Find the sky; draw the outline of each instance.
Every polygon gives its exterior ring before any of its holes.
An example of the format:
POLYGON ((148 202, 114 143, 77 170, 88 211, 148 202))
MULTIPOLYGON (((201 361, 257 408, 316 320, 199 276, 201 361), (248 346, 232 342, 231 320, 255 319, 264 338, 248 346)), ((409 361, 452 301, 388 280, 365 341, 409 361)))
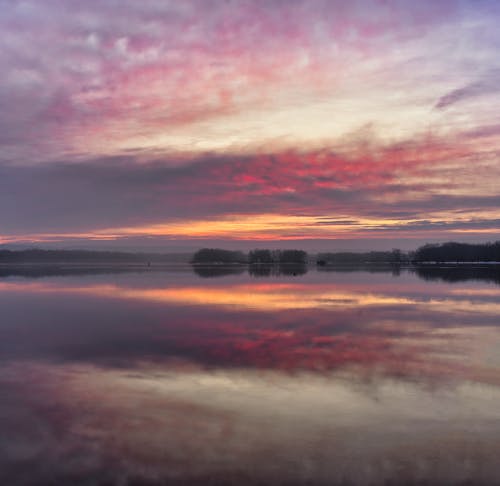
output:
POLYGON ((388 0, 185 0, 181 2, 166 0, 0 0, 0 245, 191 250, 205 245, 235 248, 273 246, 325 249, 414 248, 427 241, 495 241, 500 235, 500 2, 483 0, 398 1, 388 0))

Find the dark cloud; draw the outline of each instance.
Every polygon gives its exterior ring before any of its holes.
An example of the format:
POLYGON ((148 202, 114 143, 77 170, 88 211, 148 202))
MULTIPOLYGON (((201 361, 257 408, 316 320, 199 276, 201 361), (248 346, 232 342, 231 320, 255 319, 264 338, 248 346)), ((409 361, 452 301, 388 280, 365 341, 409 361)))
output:
MULTIPOLYGON (((448 182, 422 180, 431 168, 435 176, 456 152, 437 152, 432 144, 385 149, 353 158, 325 151, 302 153, 290 151, 272 154, 237 155, 207 155, 186 159, 174 157, 142 162, 133 156, 99 158, 78 163, 54 163, 31 166, 0 165, 0 225, 3 234, 67 233, 174 222, 189 219, 197 220, 219 218, 232 214, 259 214, 266 213, 317 216, 318 226, 359 225, 359 217, 401 219, 400 229, 419 230, 465 228, 481 228, 498 226, 497 218, 490 221, 480 217, 481 211, 495 209, 500 203, 500 195, 481 195, 482 187, 470 187, 467 194, 459 195, 448 192, 448 182), (478 217, 453 226, 452 222, 426 223, 427 215, 437 210, 453 211, 477 211, 478 217), (405 226, 405 220, 419 221, 405 226)), ((381 223, 377 229, 388 231, 393 228, 381 223)), ((447 177, 448 169, 444 168, 442 178, 447 177)), ((468 154, 462 164, 468 164, 468 154)))
POLYGON ((340 225, 359 225, 360 223, 359 221, 355 220, 333 220, 326 218, 318 218, 317 224, 322 225, 330 225, 335 226, 340 225))
POLYGON ((459 102, 481 96, 500 92, 500 70, 497 69, 489 72, 484 78, 478 81, 472 82, 460 88, 451 91, 440 98, 437 102, 435 106, 436 109, 444 109, 459 102))
POLYGON ((467 131, 464 135, 472 139, 476 138, 489 137, 495 137, 500 135, 500 124, 489 125, 479 126, 471 130, 467 131))
POLYGON ((383 225, 367 228, 366 231, 413 231, 417 232, 457 230, 464 229, 469 230, 480 229, 491 229, 493 232, 498 231, 500 234, 500 219, 468 219, 460 221, 435 221, 423 220, 413 221, 396 225, 383 225))

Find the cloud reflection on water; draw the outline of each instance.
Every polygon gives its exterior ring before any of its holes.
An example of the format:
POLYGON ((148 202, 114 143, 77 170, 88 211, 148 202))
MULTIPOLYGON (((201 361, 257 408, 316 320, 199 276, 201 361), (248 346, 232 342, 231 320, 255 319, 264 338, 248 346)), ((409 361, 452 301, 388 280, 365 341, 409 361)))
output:
POLYGON ((355 279, 330 282, 329 276, 304 280, 277 279, 265 281, 242 277, 209 285, 192 277, 181 279, 166 273, 151 282, 149 276, 137 275, 135 279, 106 276, 68 279, 10 280, 0 282, 0 293, 7 299, 4 308, 12 320, 1 328, 4 346, 0 346, 0 357, 39 357, 45 359, 112 363, 133 367, 136 361, 182 358, 204 366, 323 371, 350 366, 360 367, 369 371, 376 365, 392 375, 426 376, 430 379, 471 376, 489 381, 494 378, 498 359, 483 360, 471 348, 482 348, 485 355, 500 341, 497 331, 500 290, 475 283, 458 288, 421 282, 408 275, 405 281, 371 275, 366 283, 355 279))
POLYGON ((463 483, 472 479, 475 484, 486 484, 500 474, 498 463, 500 413, 497 406, 500 395, 497 387, 466 382, 454 388, 433 389, 380 376, 363 382, 355 373, 320 375, 306 373, 294 376, 277 372, 263 374, 250 370, 229 370, 209 371, 193 368, 182 372, 149 366, 135 371, 96 368, 88 365, 59 366, 24 363, 3 368, 0 385, 11 399, 0 404, 1 416, 10 418, 0 443, 2 479, 26 478, 18 484, 41 484, 29 480, 36 476, 40 481, 80 484, 166 484, 184 483, 240 484, 385 484, 395 478, 399 484, 429 484, 429 478, 443 484, 463 483), (13 464, 30 465, 30 469, 14 468, 13 464))
POLYGON ((249 484, 385 484, 391 481, 401 484, 454 484, 468 482, 488 484, 500 476, 497 458, 500 447, 500 375, 499 288, 483 281, 455 283, 419 281, 415 275, 310 273, 298 279, 281 277, 263 281, 244 274, 209 280, 182 273, 160 272, 153 274, 123 274, 52 277, 35 280, 13 277, 0 281, 0 304, 4 318, 0 324, 0 421, 0 483, 9 484, 249 484))

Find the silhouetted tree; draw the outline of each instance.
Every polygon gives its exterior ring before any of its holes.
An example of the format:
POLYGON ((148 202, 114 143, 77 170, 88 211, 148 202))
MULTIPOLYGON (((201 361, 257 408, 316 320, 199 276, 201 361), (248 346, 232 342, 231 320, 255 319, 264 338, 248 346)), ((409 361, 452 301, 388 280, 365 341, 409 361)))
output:
POLYGON ((399 264, 403 262, 404 259, 403 254, 400 249, 393 249, 390 256, 390 262, 395 264, 399 264))
POLYGON ((249 264, 270 264, 274 263, 273 255, 271 251, 266 249, 256 249, 249 252, 248 259, 249 264))
POLYGON ((483 262, 500 261, 500 240, 494 243, 476 244, 470 244, 453 242, 449 242, 441 244, 427 244, 417 249, 412 259, 417 263, 422 262, 483 262))
POLYGON ((283 264, 286 263, 302 264, 306 264, 307 260, 307 252, 300 250, 282 250, 279 255, 279 263, 283 264))
POLYGON ((243 253, 238 251, 231 251, 222 249, 212 248, 204 248, 197 251, 193 256, 191 263, 196 264, 231 263, 229 264, 242 263, 246 263, 247 259, 243 253))

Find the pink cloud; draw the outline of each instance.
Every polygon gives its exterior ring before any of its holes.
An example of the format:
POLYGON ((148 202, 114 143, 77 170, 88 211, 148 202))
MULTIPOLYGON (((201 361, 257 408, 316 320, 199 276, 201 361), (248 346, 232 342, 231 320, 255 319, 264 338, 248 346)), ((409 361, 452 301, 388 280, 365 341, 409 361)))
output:
MULTIPOLYGON (((95 139, 101 144, 114 139, 124 139, 138 133, 155 133, 178 126, 272 104, 274 97, 285 89, 296 88, 311 95, 330 90, 349 72, 352 64, 392 51, 393 44, 420 35, 434 24, 455 14, 449 2, 433 8, 416 6, 412 3, 370 3, 361 5, 319 0, 311 2, 245 2, 196 1, 177 3, 150 1, 139 8, 133 0, 116 3, 91 1, 83 3, 53 1, 41 3, 29 1, 7 5, 2 22, 7 48, 0 58, 0 65, 5 76, 20 69, 31 68, 40 80, 25 88, 39 99, 39 103, 18 101, 16 109, 25 114, 15 129, 20 135, 28 127, 35 132, 24 142, 34 150, 46 138, 52 138, 52 147, 44 146, 47 154, 60 152, 67 146, 82 150, 81 140, 87 139, 87 150, 95 139)), ((0 92, 17 93, 20 84, 7 86, 0 81, 0 92)))

